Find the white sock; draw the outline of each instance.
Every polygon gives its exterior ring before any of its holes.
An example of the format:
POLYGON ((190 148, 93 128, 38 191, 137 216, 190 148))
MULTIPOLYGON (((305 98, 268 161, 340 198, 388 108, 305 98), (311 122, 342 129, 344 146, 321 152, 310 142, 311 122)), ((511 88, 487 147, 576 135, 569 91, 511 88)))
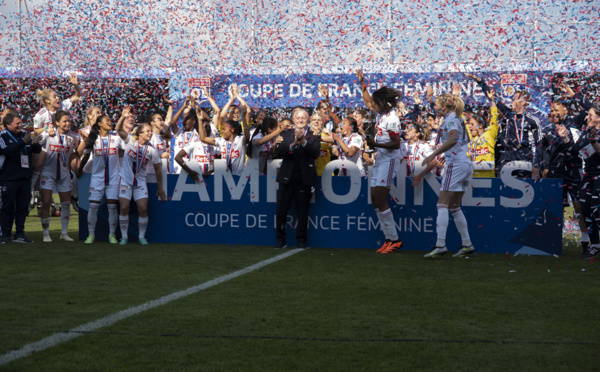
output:
POLYGON ((378 208, 375 208, 375 211, 379 222, 380 228, 384 235, 386 240, 389 240, 389 238, 386 231, 384 229, 384 221, 381 212, 378 208))
POLYGON ((95 227, 96 227, 99 204, 93 203, 89 203, 89 208, 87 222, 88 220, 88 233, 91 237, 95 235, 95 227))
POLYGON ((123 216, 119 215, 119 221, 122 238, 128 239, 128 232, 129 220, 129 216, 123 216))
POLYGON ((436 246, 441 247, 445 246, 446 234, 449 221, 448 206, 441 204, 437 204, 437 218, 436 223, 437 237, 436 246))
POLYGON ((462 245, 467 247, 472 245, 469 234, 468 230, 468 226, 466 218, 464 214, 460 208, 456 208, 458 209, 449 210, 452 214, 456 226, 461 236, 462 240, 462 245))
POLYGON ((50 219, 49 217, 47 218, 41 218, 41 224, 43 229, 43 233, 44 235, 48 235, 49 233, 49 229, 50 219))
POLYGON ((139 217, 138 220, 139 238, 145 238, 145 234, 147 229, 148 223, 148 217, 139 217))
POLYGON ((116 231, 117 225, 119 222, 118 209, 118 205, 116 204, 108 204, 107 206, 108 210, 109 232, 110 235, 115 235, 116 231))
POLYGON ((70 202, 62 202, 60 203, 61 207, 61 227, 62 231, 61 234, 66 235, 68 232, 68 226, 71 212, 70 209, 70 202))
POLYGON ((398 240, 398 236, 396 226, 395 226, 393 213, 389 207, 387 210, 381 212, 381 220, 383 223, 383 228, 386 239, 390 239, 392 241, 398 240))

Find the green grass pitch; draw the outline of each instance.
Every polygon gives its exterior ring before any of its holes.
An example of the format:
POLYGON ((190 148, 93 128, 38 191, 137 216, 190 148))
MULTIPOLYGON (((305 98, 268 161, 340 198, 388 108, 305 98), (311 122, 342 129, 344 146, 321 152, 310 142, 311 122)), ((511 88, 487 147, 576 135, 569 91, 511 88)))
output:
MULTIPOLYGON (((600 344, 600 262, 580 260, 578 242, 565 238, 564 253, 561 257, 476 254, 468 258, 424 260, 419 250, 387 255, 359 249, 310 249, 214 286, 0 366, 2 371, 179 371, 404 371, 474 370, 575 371, 599 369, 597 354, 600 344)), ((115 313, 212 280, 284 253, 269 247, 237 245, 130 244, 126 246, 59 242, 60 220, 52 217, 53 243, 42 244, 39 218, 28 218, 27 235, 37 242, 28 245, 8 244, 0 246, 0 357, 25 345, 115 313)), ((73 213, 71 237, 76 237, 77 213, 73 213)))

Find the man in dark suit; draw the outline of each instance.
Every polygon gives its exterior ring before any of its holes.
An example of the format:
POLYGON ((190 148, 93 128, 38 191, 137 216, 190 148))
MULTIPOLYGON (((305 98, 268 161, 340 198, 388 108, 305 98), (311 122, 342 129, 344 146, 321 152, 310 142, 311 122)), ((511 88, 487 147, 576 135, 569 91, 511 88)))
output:
POLYGON ((296 236, 297 248, 306 249, 308 222, 308 212, 313 193, 318 182, 318 178, 314 161, 319 157, 320 149, 320 136, 314 135, 308 125, 308 112, 303 109, 297 109, 293 111, 292 120, 295 128, 287 130, 281 134, 283 139, 275 148, 275 158, 283 158, 276 180, 279 184, 276 216, 277 226, 276 230, 277 248, 286 248, 286 228, 287 214, 294 199, 298 216, 298 222, 296 236))

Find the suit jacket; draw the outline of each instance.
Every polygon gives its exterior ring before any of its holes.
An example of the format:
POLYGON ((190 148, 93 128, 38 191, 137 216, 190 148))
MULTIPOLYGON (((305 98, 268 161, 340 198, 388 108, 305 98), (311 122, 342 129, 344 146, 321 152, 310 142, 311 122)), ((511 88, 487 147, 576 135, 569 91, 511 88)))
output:
POLYGON ((283 141, 275 148, 275 158, 279 158, 283 159, 277 177, 277 182, 284 184, 288 183, 292 180, 296 167, 299 171, 302 183, 303 185, 312 186, 318 184, 318 178, 315 164, 315 160, 319 157, 320 151, 320 136, 315 136, 309 128, 306 135, 307 143, 303 146, 300 145, 293 149, 290 149, 290 145, 294 142, 295 138, 294 129, 287 130, 281 134, 283 141))

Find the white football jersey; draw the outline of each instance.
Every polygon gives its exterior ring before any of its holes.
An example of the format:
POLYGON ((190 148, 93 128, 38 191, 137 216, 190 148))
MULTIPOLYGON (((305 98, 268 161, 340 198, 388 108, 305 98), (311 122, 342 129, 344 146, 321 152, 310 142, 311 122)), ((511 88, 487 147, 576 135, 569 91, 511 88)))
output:
POLYGON ((258 167, 259 173, 261 175, 266 175, 266 170, 268 162, 271 158, 271 150, 272 150, 274 141, 272 140, 266 142, 261 145, 256 145, 256 142, 264 137, 262 133, 258 132, 253 138, 252 155, 248 160, 246 166, 251 166, 258 167))
MULTIPOLYGON (((164 152, 168 149, 168 144, 166 140, 160 135, 155 132, 152 132, 152 136, 150 142, 151 146, 152 144, 158 152, 160 158, 164 152)), ((155 174, 154 168, 152 164, 148 164, 146 170, 148 174, 155 174)), ((167 164, 167 170, 170 171, 170 158, 168 159, 164 159, 167 164)))
POLYGON ((228 169, 235 175, 240 175, 243 171, 245 159, 245 155, 244 136, 238 136, 234 138, 233 142, 229 142, 222 138, 215 138, 215 151, 221 153, 221 159, 225 159, 228 169))
POLYGON ((70 131, 65 134, 59 135, 58 130, 55 136, 46 138, 42 151, 45 152, 45 160, 41 172, 42 176, 51 178, 57 180, 67 177, 70 177, 70 169, 69 158, 77 149, 79 142, 79 136, 75 133, 70 131))
MULTIPOLYGON (((45 128, 49 124, 53 122, 53 116, 56 112, 51 112, 45 107, 38 111, 38 112, 34 117, 34 129, 45 128)), ((66 111, 70 110, 73 105, 71 99, 67 99, 61 102, 61 110, 66 111)))
POLYGON ((146 168, 148 163, 155 164, 159 164, 160 160, 157 150, 150 144, 142 145, 141 146, 137 140, 132 143, 131 141, 126 145, 120 171, 120 182, 131 186, 146 185, 146 168))
POLYGON ((213 164, 215 152, 214 147, 211 145, 206 144, 200 141, 201 142, 195 142, 190 144, 183 149, 188 154, 188 158, 196 161, 200 166, 203 172, 208 171, 213 164))
MULTIPOLYGON (((175 136, 175 141, 173 149, 173 153, 176 155, 183 149, 190 144, 200 141, 199 134, 195 129, 189 132, 184 131, 181 127, 175 136)), ((173 165, 173 173, 179 174, 182 168, 175 162, 173 165)), ((184 157, 184 160, 189 160, 189 157, 184 157)))
POLYGON ((357 165, 359 170, 361 174, 364 174, 364 169, 362 156, 364 149, 364 142, 361 136, 356 133, 351 133, 349 137, 344 137, 343 140, 344 144, 350 148, 355 147, 358 149, 352 157, 348 157, 341 147, 338 144, 339 159, 343 160, 347 160, 351 161, 357 165))
MULTIPOLYGON (((376 127, 375 126, 376 132, 374 142, 383 144, 391 142, 391 136, 399 136, 401 131, 400 122, 395 109, 386 114, 380 114, 377 116, 376 127)), ((377 148, 377 159, 392 159, 400 157, 400 149, 391 149, 377 148)))
POLYGON ((412 145, 407 142, 403 142, 401 145, 401 155, 403 159, 403 164, 406 164, 407 170, 407 176, 413 176, 417 175, 427 167, 421 165, 423 160, 433 152, 433 150, 429 144, 425 142, 419 141, 412 145))
POLYGON ((83 153, 93 153, 92 166, 92 174, 90 184, 92 187, 97 186, 103 186, 114 185, 118 186, 119 182, 120 161, 119 160, 119 150, 124 150, 125 146, 125 141, 123 141, 116 131, 112 131, 105 137, 98 136, 94 144, 93 149, 86 149, 83 153))
POLYGON ((448 141, 450 131, 458 131, 457 143, 449 150, 444 153, 444 156, 446 161, 446 165, 454 163, 472 163, 468 156, 469 151, 468 144, 469 142, 465 124, 463 118, 457 118, 454 112, 449 112, 444 119, 438 131, 438 146, 448 141))

